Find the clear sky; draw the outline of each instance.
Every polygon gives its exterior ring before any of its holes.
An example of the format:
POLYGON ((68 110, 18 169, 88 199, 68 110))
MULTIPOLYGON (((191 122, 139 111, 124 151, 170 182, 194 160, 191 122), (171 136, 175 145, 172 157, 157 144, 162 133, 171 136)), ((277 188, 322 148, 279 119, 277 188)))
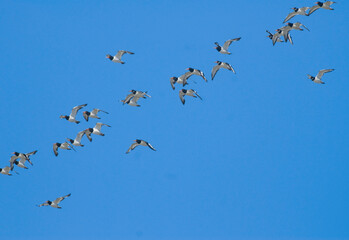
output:
POLYGON ((34 165, 29 170, 19 169, 20 175, 0 176, 0 240, 113 239, 138 240, 288 239, 349 239, 349 151, 348 36, 348 0, 333 5, 335 11, 319 10, 309 17, 299 16, 291 20, 303 22, 311 31, 292 31, 294 44, 278 44, 273 47, 264 30, 276 31, 292 7, 312 6, 314 1, 302 0, 239 1, 233 0, 209 1, 158 1, 63 0, 59 1, 30 0, 1 0, 0 36, 1 56, 1 113, 0 167, 6 166, 12 152, 39 151, 32 159, 34 165), (95 124, 95 118, 86 123, 79 112, 80 125, 58 118, 62 114, 69 114, 73 106, 88 103, 86 110, 98 108, 108 111, 109 115, 101 113, 101 121, 113 127, 103 129, 105 137, 94 136, 92 143, 83 139, 84 148, 77 148, 77 152, 61 150, 58 157, 53 156, 52 143, 75 137, 77 132, 95 124), (235 68, 237 74, 224 70, 219 71, 214 81, 204 82, 198 75, 189 80, 189 87, 198 91, 204 100, 188 98, 184 107, 178 97, 179 85, 174 92, 169 83, 170 77, 182 75, 187 67, 202 69, 208 78, 216 60, 228 62, 235 68), (119 101, 132 89, 147 91, 153 98, 140 100, 141 108, 122 105, 119 101), (216 41, 222 44, 226 39, 242 37, 241 41, 231 44, 231 56, 219 54, 213 47, 216 41), (126 151, 135 138, 147 140, 156 148, 156 152, 141 146, 126 156, 126 151), (125 65, 110 62, 105 56, 122 49, 136 53, 124 56, 125 65), (319 69, 335 68, 337 70, 324 76, 325 85, 315 84, 305 74, 316 75, 319 69), (34 206, 69 193, 73 195, 61 203, 62 209, 34 206))

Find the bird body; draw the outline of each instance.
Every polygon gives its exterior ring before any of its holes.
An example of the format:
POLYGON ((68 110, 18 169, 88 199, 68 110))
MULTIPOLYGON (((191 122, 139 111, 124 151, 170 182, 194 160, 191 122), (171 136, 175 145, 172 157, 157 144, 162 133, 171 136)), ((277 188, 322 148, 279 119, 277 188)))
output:
POLYGON ((322 69, 324 70, 320 70, 318 74, 314 77, 308 74, 307 73, 308 78, 312 80, 315 83, 322 84, 326 84, 321 80, 324 74, 330 72, 334 71, 334 69, 322 69))
POLYGON ((79 132, 74 140, 72 139, 67 138, 67 139, 72 145, 77 146, 83 147, 84 145, 81 144, 82 137, 84 136, 86 132, 84 131, 86 130, 82 131, 79 132))
POLYGON ((127 95, 125 99, 120 101, 124 103, 122 104, 127 104, 131 106, 134 106, 139 107, 141 106, 137 103, 140 98, 142 98, 151 97, 151 96, 147 94, 147 91, 143 92, 142 91, 130 90, 131 93, 127 95))
POLYGON ((187 79, 193 75, 194 73, 189 71, 187 72, 182 75, 178 77, 171 77, 170 79, 170 83, 173 90, 175 90, 175 88, 174 84, 179 83, 177 84, 182 84, 184 86, 188 84, 187 81, 187 79))
POLYGON ((144 140, 139 139, 135 139, 137 140, 133 140, 136 142, 132 144, 129 148, 126 153, 127 154, 131 151, 135 149, 136 147, 140 145, 143 146, 147 146, 154 151, 156 151, 154 147, 148 142, 144 140))
POLYGON ((126 63, 121 60, 122 57, 125 53, 133 55, 134 53, 129 51, 121 50, 119 50, 117 54, 114 56, 112 56, 108 54, 107 53, 106 58, 110 59, 112 62, 124 64, 126 63))
POLYGON ((111 127, 110 125, 104 124, 99 122, 98 124, 97 122, 94 128, 89 128, 85 130, 85 133, 87 137, 90 141, 90 142, 92 141, 91 134, 99 135, 101 136, 105 136, 105 134, 101 132, 101 127, 104 126, 111 127))

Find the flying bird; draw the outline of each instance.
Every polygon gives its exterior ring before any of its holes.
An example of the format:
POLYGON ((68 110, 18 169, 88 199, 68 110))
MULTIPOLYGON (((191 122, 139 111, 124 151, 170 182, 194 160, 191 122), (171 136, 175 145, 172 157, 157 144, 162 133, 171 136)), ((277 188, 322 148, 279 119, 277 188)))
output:
POLYGON ((105 134, 101 132, 101 127, 104 126, 111 127, 110 125, 104 124, 99 122, 98 124, 97 122, 94 128, 89 128, 85 130, 85 133, 87 137, 90 141, 91 143, 92 141, 91 134, 99 135, 101 136, 105 136, 105 134))
POLYGON ((317 2, 315 3, 316 5, 310 8, 309 12, 308 12, 307 16, 311 15, 312 13, 321 8, 324 9, 330 10, 334 10, 334 9, 330 7, 332 6, 331 5, 337 2, 329 1, 325 1, 327 2, 322 3, 324 2, 317 2))
POLYGON ((202 99, 195 90, 191 89, 187 90, 185 89, 181 89, 179 92, 179 97, 183 105, 185 104, 185 101, 184 96, 187 96, 185 95, 190 96, 195 98, 197 97, 201 99, 202 101, 202 99))
POLYGON ((140 98, 144 98, 145 99, 147 95, 147 97, 151 97, 151 96, 147 94, 147 91, 143 92, 142 91, 130 90, 131 93, 127 95, 125 99, 120 101, 124 103, 122 104, 127 104, 131 106, 134 106, 139 107, 141 106, 137 103, 140 98))
POLYGON ((29 153, 23 153, 15 152, 11 153, 15 155, 13 157, 12 155, 10 162, 12 162, 17 159, 18 159, 18 158, 27 160, 32 166, 33 164, 30 159, 31 154, 32 155, 35 155, 37 151, 36 149, 35 151, 33 151, 29 153))
MULTIPOLYGON (((272 40, 273 40, 274 35, 272 33, 267 30, 266 31, 269 35, 267 37, 272 40)), ((275 41, 278 42, 285 42, 280 38, 276 38, 275 41)))
POLYGON ((29 168, 25 166, 26 159, 22 159, 19 161, 15 160, 12 165, 10 167, 11 171, 13 170, 14 166, 13 164, 14 164, 21 168, 27 169, 29 168))
POLYGON ((56 200, 52 201, 49 200, 39 205, 37 205, 38 207, 47 206, 52 206, 50 207, 61 209, 61 208, 58 204, 66 198, 71 196, 71 194, 68 194, 68 195, 61 197, 57 198, 56 200))
POLYGON ((3 168, 0 168, 0 173, 5 175, 12 176, 12 174, 10 174, 10 169, 11 171, 10 167, 7 166, 3 168))
POLYGON ((117 54, 114 56, 109 55, 111 54, 107 54, 106 57, 107 58, 111 60, 113 62, 124 64, 125 62, 124 63, 121 59, 122 57, 125 53, 133 55, 131 54, 135 54, 132 52, 123 50, 119 50, 117 54))
POLYGON ((323 77, 324 73, 328 73, 334 71, 334 69, 323 69, 325 70, 320 70, 318 74, 314 77, 308 74, 307 73, 308 78, 312 80, 315 83, 322 84, 326 84, 320 79, 323 77))
POLYGON ((279 29, 284 30, 297 30, 302 31, 304 30, 300 27, 304 27, 306 30, 310 31, 305 25, 299 22, 295 22, 297 23, 287 23, 286 26, 285 26, 279 29))
POLYGON ((79 132, 74 140, 69 138, 66 139, 73 145, 76 146, 84 147, 85 146, 81 144, 82 137, 85 135, 86 131, 84 130, 85 131, 81 131, 79 132))
POLYGON ((131 151, 135 149, 136 147, 140 145, 143 146, 147 146, 154 151, 156 151, 154 147, 148 142, 143 140, 138 139, 134 140, 136 142, 132 144, 129 148, 126 153, 127 154, 131 151))
POLYGON ((87 111, 84 111, 83 114, 84 119, 87 121, 90 119, 88 118, 94 118, 99 119, 101 118, 96 115, 100 112, 103 112, 107 114, 109 114, 109 113, 100 109, 95 108, 95 110, 94 108, 91 112, 87 111))
POLYGON ((233 72, 234 73, 236 73, 232 66, 228 63, 223 62, 219 61, 216 61, 217 65, 213 67, 211 74, 211 76, 212 80, 213 80, 216 74, 219 69, 224 68, 233 72))
POLYGON ((307 15, 306 11, 310 9, 310 7, 304 7, 300 8, 295 7, 290 9, 293 9, 294 11, 288 14, 288 15, 283 22, 284 23, 285 23, 291 19, 295 16, 298 15, 302 15, 307 16, 307 15))
POLYGON ((179 83, 177 84, 182 84, 184 86, 188 84, 187 82, 188 78, 194 74, 194 73, 189 71, 185 73, 179 77, 171 77, 170 79, 170 83, 173 90, 175 90, 175 88, 174 84, 179 83))
POLYGON ((54 143, 53 145, 53 149, 55 156, 58 156, 58 149, 60 148, 65 150, 69 150, 73 149, 75 152, 75 150, 72 146, 72 145, 67 142, 62 142, 64 143, 54 143))
POLYGON ((213 43, 218 46, 216 47, 214 48, 219 52, 223 54, 228 54, 228 55, 232 54, 228 51, 228 49, 232 42, 240 41, 241 37, 233 39, 231 39, 226 41, 223 46, 220 46, 218 42, 213 43))
POLYGON ((69 121, 70 122, 75 122, 77 124, 81 123, 75 119, 78 111, 82 108, 86 106, 87 106, 87 104, 83 104, 78 106, 77 106, 73 108, 71 114, 69 116, 65 115, 61 115, 60 117, 61 119, 65 119, 69 121))
POLYGON ((191 73, 193 74, 191 75, 196 75, 201 76, 207 83, 207 80, 204 74, 201 70, 192 68, 188 68, 185 70, 187 70, 191 73))

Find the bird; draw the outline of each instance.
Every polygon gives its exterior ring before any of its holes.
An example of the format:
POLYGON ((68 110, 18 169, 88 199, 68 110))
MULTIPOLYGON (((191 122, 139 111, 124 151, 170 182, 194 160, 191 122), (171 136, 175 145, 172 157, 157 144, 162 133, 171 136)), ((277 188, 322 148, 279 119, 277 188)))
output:
POLYGON ((320 79, 323 77, 324 73, 326 73, 334 71, 336 69, 322 69, 324 70, 320 70, 318 74, 314 77, 308 74, 307 73, 308 78, 312 80, 315 83, 322 84, 326 84, 320 79))
POLYGON ((87 121, 90 119, 88 118, 94 118, 99 119, 101 118, 97 116, 98 112, 103 112, 107 114, 109 114, 109 113, 103 110, 95 108, 95 110, 94 108, 91 112, 87 111, 84 111, 83 114, 84 119, 87 121))
POLYGON ((100 135, 100 136, 104 136, 106 135, 101 132, 101 127, 104 126, 111 127, 110 125, 104 124, 99 122, 98 124, 97 122, 94 128, 89 128, 85 130, 85 133, 87 137, 90 141, 91 143, 92 141, 91 134, 100 135))
MULTIPOLYGON (((19 161, 15 160, 13 163, 19 167, 26 169, 27 169, 29 168, 25 166, 26 159, 22 159, 19 161)), ((10 166, 11 171, 13 170, 14 166, 13 164, 12 166, 10 166)))
MULTIPOLYGON (((15 160, 19 158, 27 160, 32 166, 34 164, 31 162, 30 157, 31 155, 35 155, 37 151, 36 149, 35 151, 33 151, 29 153, 24 153, 14 152, 11 154, 15 154, 14 155, 13 157, 17 157, 18 158, 13 158, 11 157, 12 160, 15 160)), ((11 160, 10 161, 11 163, 11 160)))
POLYGON ((135 149, 136 147, 140 145, 143 146, 147 146, 154 151, 156 151, 156 149, 148 142, 144 140, 139 139, 135 139, 137 140, 133 140, 136 142, 132 144, 129 148, 126 153, 127 154, 131 151, 135 149))
POLYGON ((216 61, 217 65, 213 67, 211 74, 211 76, 212 80, 213 80, 216 74, 219 69, 224 68, 229 70, 236 74, 236 73, 232 66, 228 63, 223 62, 219 61, 216 61))
POLYGON ((137 101, 141 98, 151 97, 151 96, 147 94, 147 91, 143 92, 142 91, 130 90, 131 93, 127 95, 125 99, 120 101, 124 103, 122 104, 127 104, 131 106, 141 107, 138 105, 137 101))
POLYGON ((331 5, 337 2, 329 1, 325 1, 327 2, 317 2, 315 3, 316 5, 310 8, 309 12, 308 12, 307 16, 311 15, 312 13, 321 8, 324 9, 330 10, 334 10, 334 9, 330 7, 332 6, 331 5))
POLYGON ((184 86, 188 84, 187 81, 187 79, 195 73, 189 71, 185 73, 179 77, 171 77, 170 79, 170 83, 173 90, 175 90, 175 86, 174 85, 175 83, 182 84, 184 86))
POLYGON ((288 15, 283 22, 284 23, 285 23, 291 19, 295 16, 298 15, 302 15, 307 16, 307 15, 306 11, 310 9, 310 7, 304 7, 300 8, 295 7, 290 9, 293 9, 294 11, 288 14, 288 15))
POLYGON ((47 206, 52 206, 50 207, 61 209, 61 208, 58 204, 66 198, 71 196, 70 192, 69 194, 62 197, 57 198, 56 200, 52 201, 49 200, 39 205, 37 205, 38 207, 47 206))
POLYGON ((184 106, 185 102, 184 96, 186 96, 184 95, 195 97, 193 98, 199 97, 202 101, 202 99, 195 90, 191 89, 187 90, 185 89, 181 89, 179 92, 179 96, 181 101, 184 106))
POLYGON ((303 31, 303 29, 301 27, 303 26, 306 30, 310 31, 305 25, 299 22, 295 22, 297 23, 287 23, 286 26, 285 26, 279 29, 283 30, 285 29, 296 30, 303 31))
POLYGON ((134 53, 129 51, 121 50, 119 50, 115 56, 112 56, 109 54, 106 55, 106 58, 110 59, 112 62, 121 63, 121 64, 125 64, 126 63, 121 60, 122 57, 125 53, 133 55, 134 53))
POLYGON ((232 42, 238 41, 242 38, 240 36, 239 38, 231 39, 226 41, 223 46, 220 46, 218 42, 213 43, 218 46, 216 47, 214 48, 219 52, 223 54, 228 54, 228 55, 232 54, 228 51, 228 49, 232 42))
POLYGON ((60 118, 63 119, 63 118, 69 121, 70 122, 75 122, 77 124, 81 123, 75 119, 78 111, 82 108, 88 105, 86 104, 81 104, 83 105, 79 105, 73 108, 71 114, 69 116, 65 115, 61 115, 60 118))
POLYGON ((12 174, 10 174, 10 170, 11 170, 9 166, 7 166, 3 168, 0 168, 0 173, 5 175, 12 176, 12 174))
POLYGON ((195 69, 190 67, 185 70, 187 70, 193 74, 191 75, 196 75, 201 76, 207 83, 207 80, 204 74, 201 70, 197 69, 195 69))
POLYGON ((73 139, 67 138, 67 139, 72 145, 77 146, 83 147, 85 146, 81 144, 81 140, 84 135, 85 135, 86 131, 84 130, 85 131, 81 131, 79 132, 74 140, 73 139))
MULTIPOLYGON (((272 40, 273 40, 273 36, 274 36, 272 33, 267 30, 265 31, 270 35, 266 36, 271 39, 272 40)), ((276 38, 276 41, 279 42, 285 42, 280 38, 276 38)))
POLYGON ((59 143, 58 142, 53 144, 53 149, 55 156, 58 156, 58 148, 64 149, 65 150, 69 150, 73 149, 75 152, 75 150, 72 146, 72 145, 67 142, 59 143))
POLYGON ((290 32, 291 28, 289 27, 287 28, 285 28, 281 29, 281 28, 276 30, 276 33, 274 34, 272 39, 273 45, 276 45, 274 44, 280 40, 277 39, 280 39, 282 35, 284 38, 284 40, 285 42, 290 41, 291 44, 293 44, 293 41, 291 36, 289 32, 290 32))

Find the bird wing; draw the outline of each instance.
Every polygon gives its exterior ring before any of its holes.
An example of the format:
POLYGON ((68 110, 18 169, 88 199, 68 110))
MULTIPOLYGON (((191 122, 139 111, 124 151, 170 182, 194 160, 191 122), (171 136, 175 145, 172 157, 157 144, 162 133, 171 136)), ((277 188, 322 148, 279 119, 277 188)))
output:
POLYGON ((53 201, 53 203, 58 204, 66 198, 70 196, 72 194, 68 194, 68 195, 61 197, 60 197, 53 201))
POLYGON ((294 16, 299 15, 295 12, 292 12, 288 14, 288 15, 283 22, 284 23, 285 23, 294 17, 294 16))
POLYGON ((58 156, 58 150, 57 152, 58 148, 58 145, 57 144, 53 144, 53 149, 55 156, 58 156))
POLYGON ((233 73, 237 74, 236 73, 234 69, 231 65, 227 63, 223 63, 222 66, 223 68, 233 71, 233 73))
POLYGON ((84 107, 88 105, 87 104, 84 104, 77 106, 73 108, 71 113, 70 116, 70 117, 75 118, 76 115, 79 110, 84 107))
POLYGON ((84 130, 86 136, 91 143, 92 141, 91 132, 86 129, 87 130, 84 130))
POLYGON ((324 70, 320 70, 316 77, 320 79, 323 77, 324 73, 326 73, 334 71, 334 69, 322 69, 324 70))
POLYGON ((44 206, 48 206, 50 205, 46 202, 44 203, 43 203, 39 205, 36 206, 40 207, 44 206))
POLYGON ((277 32, 277 33, 274 34, 272 38, 273 45, 275 45, 275 43, 276 43, 279 38, 280 40, 280 36, 281 34, 277 32))
POLYGON ((9 163, 10 162, 12 165, 15 161, 16 160, 20 157, 13 155, 15 156, 11 156, 9 163))
POLYGON ((154 151, 156 151, 156 150, 151 144, 147 142, 148 147, 154 151))
POLYGON ((131 99, 132 98, 136 95, 133 93, 130 94, 128 94, 125 99, 123 103, 123 104, 128 103, 131 99))
POLYGON ((13 170, 8 166, 7 166, 2 169, 6 172, 10 172, 10 170, 13 170))
POLYGON ((312 7, 311 7, 307 15, 309 16, 310 15, 314 12, 320 8, 320 6, 316 5, 312 7))
POLYGON ((89 119, 89 115, 84 112, 83 111, 83 116, 86 121, 90 120, 89 119))
POLYGON ((198 97, 202 100, 201 96, 199 96, 199 95, 194 89, 193 91, 196 95, 198 97))
POLYGON ((231 44, 233 42, 238 41, 242 38, 241 37, 239 38, 231 39, 226 41, 223 46, 223 48, 227 50, 231 44))
POLYGON ((119 50, 115 56, 116 58, 121 59, 121 57, 128 51, 120 50, 119 50))
POLYGON ((179 77, 179 78, 183 80, 183 86, 187 85, 187 79, 193 75, 193 74, 194 73, 189 71, 185 73, 179 77))
POLYGON ((174 83, 176 82, 172 79, 174 78, 170 78, 170 83, 173 90, 175 89, 174 83))
POLYGON ((217 65, 215 66, 214 66, 212 70, 211 75, 212 80, 213 80, 217 72, 221 67, 221 65, 217 65))
POLYGON ((133 149, 139 145, 139 144, 135 142, 135 143, 132 144, 129 148, 126 153, 127 155, 130 151, 135 150, 133 149))
POLYGON ((85 131, 80 131, 77 135, 75 139, 77 142, 81 142, 82 137, 85 135, 85 131))
POLYGON ((33 151, 24 155, 29 156, 36 154, 37 150, 33 151))
POLYGON ((99 109, 95 109, 97 108, 93 109, 92 113, 95 114, 97 114, 99 112, 103 112, 107 114, 109 114, 109 113, 103 110, 99 109))
POLYGON ((185 97, 185 95, 182 91, 181 89, 179 92, 179 96, 181 101, 184 106, 185 103, 184 95, 185 97))

